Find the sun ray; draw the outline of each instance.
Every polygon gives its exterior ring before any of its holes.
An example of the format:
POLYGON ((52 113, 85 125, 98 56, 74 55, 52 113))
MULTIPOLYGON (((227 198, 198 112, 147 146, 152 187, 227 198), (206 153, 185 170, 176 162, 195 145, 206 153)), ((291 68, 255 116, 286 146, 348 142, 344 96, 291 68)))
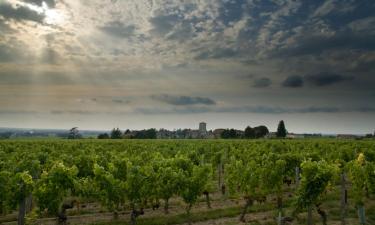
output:
POLYGON ((67 18, 66 13, 62 10, 56 8, 52 8, 48 7, 47 3, 43 1, 41 6, 39 6, 35 4, 28 3, 21 1, 16 0, 16 1, 12 2, 16 5, 19 5, 27 8, 40 14, 45 16, 44 20, 45 24, 50 25, 61 25, 65 22, 67 18))
POLYGON ((66 19, 65 17, 66 17, 64 13, 60 10, 56 9, 50 9, 46 3, 44 1, 42 4, 42 7, 44 11, 45 17, 46 15, 45 22, 48 24, 52 25, 56 25, 63 24, 66 19))

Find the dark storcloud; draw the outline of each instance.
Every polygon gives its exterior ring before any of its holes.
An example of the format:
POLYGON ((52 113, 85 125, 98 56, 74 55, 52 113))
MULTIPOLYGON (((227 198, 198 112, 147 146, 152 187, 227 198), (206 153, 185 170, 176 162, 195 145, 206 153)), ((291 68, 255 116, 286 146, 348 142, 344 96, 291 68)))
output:
POLYGON ((192 38, 194 34, 192 24, 188 22, 181 22, 183 23, 179 23, 175 28, 175 29, 166 37, 171 40, 183 41, 188 40, 192 38))
POLYGON ((132 102, 130 100, 120 99, 119 99, 115 98, 117 99, 112 99, 113 104, 114 103, 121 104, 129 104, 132 102))
POLYGON ((373 59, 365 60, 367 59, 362 59, 356 60, 358 61, 354 63, 353 68, 350 69, 350 71, 357 72, 374 72, 375 70, 375 58, 373 59))
POLYGON ((115 37, 122 38, 128 38, 134 35, 135 27, 134 25, 126 25, 121 22, 117 21, 113 21, 109 23, 99 29, 106 33, 115 37))
POLYGON ((279 49, 275 50, 276 52, 273 56, 280 57, 292 57, 304 55, 318 55, 325 51, 343 49, 369 50, 375 50, 375 35, 359 34, 355 34, 348 32, 347 33, 337 34, 331 36, 323 35, 319 35, 311 36, 305 35, 301 38, 297 38, 295 45, 289 46, 279 49))
POLYGON ((44 14, 41 14, 27 7, 19 5, 18 6, 14 7, 10 4, 6 2, 1 2, 0 5, 0 15, 4 17, 6 19, 13 19, 19 21, 25 20, 30 21, 38 22, 39 23, 43 23, 45 16, 44 14))
POLYGON ((342 108, 338 107, 330 106, 315 106, 300 108, 277 107, 267 106, 249 106, 227 107, 218 107, 196 106, 188 106, 181 108, 164 109, 156 108, 139 108, 135 109, 135 112, 145 114, 189 114, 212 113, 243 113, 266 114, 289 114, 291 113, 296 114, 319 113, 347 113, 358 112, 362 113, 375 112, 375 108, 373 107, 342 108))
MULTIPOLYGON (((3 45, 0 41, 0 63, 11 63, 28 62, 30 59, 30 54, 29 50, 25 44, 21 42, 15 41, 14 43, 4 44, 3 45)), ((0 71, 0 75, 1 73, 5 71, 0 71)))
POLYGON ((285 87, 295 88, 302 87, 304 85, 304 81, 302 77, 301 76, 293 75, 295 76, 290 76, 285 79, 282 83, 282 86, 285 87))
POLYGON ((209 51, 200 52, 194 59, 198 60, 217 59, 228 58, 235 57, 238 53, 239 52, 234 49, 226 48, 216 48, 215 50, 209 51))
POLYGON ((157 34, 163 36, 170 32, 175 26, 177 22, 178 18, 178 16, 176 15, 161 15, 149 19, 150 23, 154 26, 154 30, 153 28, 152 32, 157 34))
POLYGON ((12 27, 11 29, 9 25, 5 23, 6 22, 0 19, 0 33, 4 34, 8 33, 12 33, 16 30, 13 30, 12 27))
POLYGON ((15 51, 15 49, 11 48, 10 47, 6 45, 1 45, 0 43, 0 62, 9 62, 17 59, 17 55, 18 55, 15 51))
POLYGON ((260 79, 255 79, 253 85, 253 87, 261 88, 265 88, 270 86, 272 83, 272 81, 268 78, 258 78, 260 79))
POLYGON ((318 87, 323 86, 333 85, 333 84, 345 81, 355 79, 352 77, 350 77, 337 74, 327 73, 321 73, 313 75, 308 75, 304 77, 307 83, 311 84, 318 87))
POLYGON ((199 105, 197 104, 206 105, 215 105, 216 103, 215 101, 209 98, 200 97, 180 96, 173 96, 166 94, 162 94, 164 95, 155 95, 151 96, 152 99, 163 102, 168 104, 175 105, 199 105))

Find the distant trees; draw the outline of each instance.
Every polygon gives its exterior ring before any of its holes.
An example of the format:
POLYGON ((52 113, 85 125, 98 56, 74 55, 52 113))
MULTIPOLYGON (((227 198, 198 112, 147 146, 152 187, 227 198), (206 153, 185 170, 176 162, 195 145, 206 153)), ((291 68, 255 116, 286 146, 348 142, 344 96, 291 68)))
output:
POLYGON ((276 136, 280 138, 285 138, 287 134, 287 129, 286 131, 285 125, 283 120, 281 120, 278 125, 276 136))
POLYGON ((244 137, 249 139, 250 138, 255 138, 255 133, 254 129, 249 126, 248 125, 245 129, 244 133, 244 137))
POLYGON ((259 126, 252 129, 254 129, 255 137, 256 138, 262 138, 266 136, 268 133, 269 135, 269 131, 267 127, 262 125, 263 126, 259 126))
POLYGON ((4 133, 0 133, 0 139, 9 139, 12 135, 14 133, 10 132, 2 132, 4 133))
POLYGON ((157 137, 157 133, 156 129, 146 129, 148 130, 143 130, 135 132, 135 136, 134 134, 133 138, 138 139, 156 139, 157 137))
POLYGON ((97 138, 100 139, 110 139, 110 136, 106 133, 102 133, 104 134, 99 134, 97 138))
POLYGON ((68 139, 78 139, 82 137, 79 132, 78 127, 74 127, 69 130, 68 139))
POLYGON ((246 127, 244 131, 232 129, 227 129, 223 130, 221 134, 221 138, 226 139, 231 139, 244 138, 248 139, 255 138, 262 138, 268 134, 269 132, 268 128, 267 127, 262 125, 263 126, 259 126, 252 128, 250 126, 246 127))
MULTIPOLYGON (((109 134, 105 133, 102 133, 97 136, 97 139, 154 139, 161 138, 159 139, 168 138, 191 138, 194 134, 195 130, 185 129, 184 130, 170 131, 163 129, 158 131, 153 128, 149 129, 137 130, 131 130, 127 129, 124 133, 118 128, 114 128, 109 134)), ((263 125, 252 128, 253 127, 247 126, 244 130, 232 129, 217 129, 220 131, 215 133, 211 131, 207 132, 207 136, 200 137, 203 138, 213 138, 213 135, 219 135, 223 139, 240 139, 244 138, 247 139, 264 138, 269 132, 268 128, 263 125)))
POLYGON ((157 137, 157 133, 156 129, 152 128, 153 129, 147 129, 138 131, 134 131, 126 130, 123 134, 119 128, 114 128, 109 135, 107 133, 99 134, 97 138, 100 139, 124 139, 122 138, 131 139, 156 139, 157 137))
POLYGON ((120 129, 118 128, 114 128, 111 132, 111 139, 121 139, 123 134, 122 133, 120 129))
POLYGON ((234 129, 228 129, 224 130, 221 134, 221 138, 226 139, 235 139, 240 137, 240 134, 234 129))

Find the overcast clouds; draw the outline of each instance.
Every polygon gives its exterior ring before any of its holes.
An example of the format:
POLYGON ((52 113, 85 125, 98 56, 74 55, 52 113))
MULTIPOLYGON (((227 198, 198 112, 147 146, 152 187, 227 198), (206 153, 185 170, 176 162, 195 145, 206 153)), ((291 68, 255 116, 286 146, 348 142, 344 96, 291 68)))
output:
POLYGON ((201 120, 208 121, 208 128, 229 127, 241 128, 263 124, 274 130, 279 120, 284 119, 290 131, 299 132, 360 133, 374 132, 375 125, 375 2, 362 0, 328 0, 324 1, 278 0, 94 0, 87 1, 69 0, 0 0, 0 127, 51 127, 68 128, 74 126, 93 129, 108 129, 115 127, 136 129, 150 127, 163 128, 196 127, 201 120))

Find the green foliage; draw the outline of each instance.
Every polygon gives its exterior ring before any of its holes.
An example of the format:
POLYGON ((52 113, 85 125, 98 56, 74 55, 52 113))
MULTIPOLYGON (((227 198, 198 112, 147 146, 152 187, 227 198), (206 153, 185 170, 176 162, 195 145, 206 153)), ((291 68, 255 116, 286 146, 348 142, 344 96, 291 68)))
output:
POLYGON ((351 190, 352 192, 357 205, 362 205, 364 204, 364 200, 366 196, 366 192, 370 187, 370 174, 374 173, 373 167, 367 162, 363 153, 360 153, 357 159, 354 160, 349 163, 348 164, 348 174, 352 183, 352 188, 351 190))
POLYGON ((259 190, 261 177, 260 174, 261 171, 259 165, 253 160, 247 161, 241 160, 237 160, 232 157, 231 161, 227 167, 226 180, 229 187, 230 194, 240 193, 246 198, 253 198, 257 195, 261 195, 261 190, 259 190))
POLYGON ((15 176, 10 179, 10 185, 9 200, 11 205, 10 205, 12 209, 16 208, 16 206, 28 196, 32 193, 34 186, 34 182, 31 175, 27 171, 25 172, 19 172, 14 175, 15 176))
POLYGON ((190 206, 196 203, 197 200, 200 195, 202 195, 205 190, 207 183, 207 182, 210 178, 211 170, 211 166, 209 165, 198 166, 194 165, 190 174, 189 172, 185 172, 183 178, 183 187, 181 191, 181 197, 183 198, 184 202, 188 204, 190 206))
POLYGON ((261 177, 262 187, 269 193, 276 193, 279 197, 280 195, 281 197, 283 189, 282 191, 284 176, 288 173, 286 172, 287 166, 287 162, 283 160, 278 158, 275 154, 268 154, 270 155, 265 155, 263 159, 262 160, 263 164, 261 168, 261 177))
POLYGON ((149 187, 148 182, 149 182, 147 174, 145 169, 137 165, 130 165, 128 171, 126 186, 126 192, 127 198, 132 206, 132 208, 135 208, 138 204, 140 207, 144 203, 147 198, 147 187, 149 187))
POLYGON ((38 212, 35 210, 33 210, 27 214, 25 219, 26 219, 25 225, 38 225, 38 220, 37 222, 38 216, 38 212))
POLYGON ((323 160, 319 162, 307 160, 309 161, 304 161, 301 165, 302 172, 301 177, 301 181, 298 191, 297 189, 296 210, 305 209, 315 204, 319 203, 324 194, 327 190, 328 186, 337 178, 339 171, 338 166, 334 164, 330 164, 323 160))
POLYGON ((166 200, 170 199, 174 195, 179 193, 183 186, 183 175, 184 177, 183 171, 175 166, 173 160, 166 160, 162 162, 161 161, 161 165, 157 174, 157 185, 159 194, 162 199, 166 200))
POLYGON ((16 172, 21 172, 28 171, 28 175, 29 174, 33 177, 31 178, 36 178, 40 176, 41 171, 41 167, 40 162, 37 155, 31 154, 25 151, 23 151, 16 155, 14 159, 16 164, 14 170, 16 172))
POLYGON ((90 152, 87 152, 87 154, 81 154, 75 157, 74 159, 74 163, 76 166, 78 170, 78 172, 77 176, 81 178, 86 177, 93 177, 94 175, 94 171, 93 169, 95 164, 97 160, 97 157, 95 157, 95 154, 90 154, 90 152))
POLYGON ((0 214, 2 214, 6 212, 7 208, 7 201, 9 201, 10 189, 10 179, 11 173, 7 171, 0 171, 0 214))
POLYGON ((322 201, 337 173, 339 163, 347 171, 352 184, 349 188, 358 203, 365 203, 366 195, 374 191, 375 177, 374 171, 375 141, 320 140, 206 140, 202 141, 186 140, 126 140, 122 141, 104 140, 79 140, 74 142, 66 140, 32 140, 0 141, 0 205, 3 212, 15 209, 21 200, 32 193, 40 212, 47 211, 51 214, 55 214, 62 202, 71 197, 82 197, 99 202, 110 211, 117 212, 130 204, 134 209, 150 207, 150 203, 158 203, 160 199, 165 200, 174 197, 181 197, 190 209, 205 191, 219 191, 216 184, 219 176, 226 180, 225 185, 230 194, 254 199, 271 195, 281 196, 286 187, 283 183, 283 178, 290 178, 295 176, 295 167, 301 164, 302 178, 297 194, 297 206, 301 209, 322 201), (364 152, 363 156, 356 159, 357 152, 364 152))
POLYGON ((76 185, 76 177, 78 173, 77 167, 67 167, 61 162, 57 162, 47 171, 43 171, 41 178, 37 181, 36 188, 34 194, 37 200, 40 212, 47 210, 49 214, 55 215, 59 212, 59 207, 63 200, 68 194, 70 190, 74 189, 76 185))
POLYGON ((114 178, 124 182, 127 180, 128 166, 129 162, 128 161, 125 157, 117 157, 119 158, 115 158, 112 162, 108 164, 109 170, 114 177, 114 178))
MULTIPOLYGON (((115 178, 113 174, 106 170, 102 167, 96 164, 94 166, 94 172, 95 176, 94 179, 97 190, 98 197, 102 204, 107 207, 111 211, 115 211, 119 210, 121 204, 125 203, 125 182, 115 178)), ((116 169, 112 168, 113 172, 116 169)), ((87 192, 90 193, 90 191, 87 192)))

